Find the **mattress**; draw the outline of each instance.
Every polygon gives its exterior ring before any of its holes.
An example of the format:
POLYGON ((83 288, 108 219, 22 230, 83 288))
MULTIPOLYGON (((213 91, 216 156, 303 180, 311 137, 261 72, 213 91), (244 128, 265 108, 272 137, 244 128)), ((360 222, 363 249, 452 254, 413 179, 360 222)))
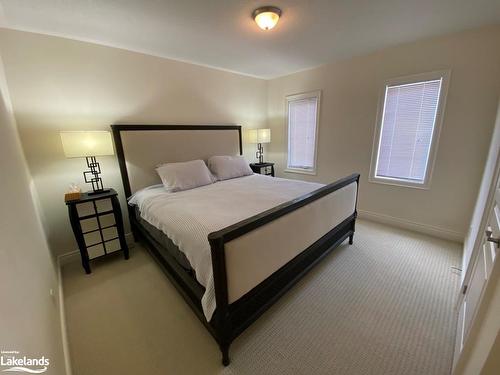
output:
POLYGON ((170 255, 187 271, 191 273, 196 274, 183 252, 179 250, 179 249, 168 236, 145 220, 141 216, 138 206, 135 206, 135 215, 136 219, 141 225, 156 242, 160 244, 165 251, 170 255))
POLYGON ((197 281, 206 288, 201 303, 206 318, 209 322, 216 308, 210 246, 207 237, 209 233, 219 230, 322 187, 322 184, 277 178, 255 174, 223 181, 189 190, 171 193, 165 190, 162 185, 155 185, 136 192, 129 200, 129 204, 136 206, 140 213, 140 218, 156 229, 167 235, 170 241, 182 252, 190 267, 194 269, 197 281))

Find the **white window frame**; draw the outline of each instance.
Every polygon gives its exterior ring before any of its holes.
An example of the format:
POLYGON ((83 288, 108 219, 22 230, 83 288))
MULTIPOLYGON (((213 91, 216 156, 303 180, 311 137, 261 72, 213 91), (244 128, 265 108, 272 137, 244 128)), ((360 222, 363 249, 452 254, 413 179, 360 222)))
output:
POLYGON ((286 132, 285 136, 286 142, 286 168, 283 172, 304 174, 313 175, 317 175, 317 155, 318 149, 319 127, 320 112, 321 94, 321 90, 316 90, 308 92, 290 95, 287 95, 285 99, 285 126, 286 132), (315 134, 314 157, 314 165, 312 169, 301 168, 297 168, 289 167, 288 160, 289 162, 289 103, 298 100, 309 99, 314 97, 317 101, 316 121, 315 128, 315 134))
POLYGON ((430 186, 436 158, 446 103, 450 74, 450 70, 442 70, 412 75, 390 79, 384 82, 379 98, 376 123, 374 135, 370 169, 369 182, 429 190, 430 186), (402 85, 427 81, 437 80, 442 79, 441 86, 433 131, 424 179, 423 183, 409 181, 404 179, 376 176, 377 167, 382 128, 385 106, 386 94, 388 86, 402 85))

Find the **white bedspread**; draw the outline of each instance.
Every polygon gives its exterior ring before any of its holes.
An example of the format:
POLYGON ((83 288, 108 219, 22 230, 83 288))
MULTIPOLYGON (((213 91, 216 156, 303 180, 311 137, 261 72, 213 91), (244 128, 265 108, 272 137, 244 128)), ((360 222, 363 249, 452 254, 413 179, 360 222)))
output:
POLYGON ((162 185, 156 185, 142 190, 133 195, 129 200, 129 204, 137 204, 140 210, 142 218, 166 234, 185 255, 195 272, 198 282, 207 288, 201 302, 206 319, 210 321, 216 306, 210 247, 207 237, 209 233, 219 230, 323 186, 322 184, 277 178, 255 174, 253 175, 227 180, 185 191, 170 193, 165 190, 162 185))

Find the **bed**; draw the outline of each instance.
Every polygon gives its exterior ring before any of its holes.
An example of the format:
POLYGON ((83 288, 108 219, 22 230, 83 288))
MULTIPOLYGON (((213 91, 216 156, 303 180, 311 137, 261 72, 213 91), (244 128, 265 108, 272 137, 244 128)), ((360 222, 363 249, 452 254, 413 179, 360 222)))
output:
POLYGON ((154 167, 160 163, 185 161, 197 159, 207 160, 212 155, 242 155, 241 127, 232 125, 183 126, 171 125, 111 125, 126 197, 129 201, 129 217, 134 238, 143 242, 151 254, 218 343, 222 354, 222 364, 229 365, 229 348, 232 341, 264 312, 322 258, 346 239, 352 244, 355 228, 359 174, 354 174, 327 185, 255 175, 240 177, 176 193, 167 192, 160 183, 154 167))

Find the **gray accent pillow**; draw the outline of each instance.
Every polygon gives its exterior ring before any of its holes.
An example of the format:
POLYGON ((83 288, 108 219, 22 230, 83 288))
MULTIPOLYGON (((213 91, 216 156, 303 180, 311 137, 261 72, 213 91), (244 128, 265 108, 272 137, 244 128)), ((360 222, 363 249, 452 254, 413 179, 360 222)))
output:
POLYGON ((208 166, 213 175, 220 181, 238 177, 246 176, 254 173, 249 166, 248 162, 241 156, 213 156, 208 159, 208 166))
POLYGON ((161 179, 163 184, 168 191, 173 192, 191 189, 205 185, 212 184, 215 180, 203 160, 194 160, 186 162, 170 163, 163 164, 156 168, 156 170, 161 179))

